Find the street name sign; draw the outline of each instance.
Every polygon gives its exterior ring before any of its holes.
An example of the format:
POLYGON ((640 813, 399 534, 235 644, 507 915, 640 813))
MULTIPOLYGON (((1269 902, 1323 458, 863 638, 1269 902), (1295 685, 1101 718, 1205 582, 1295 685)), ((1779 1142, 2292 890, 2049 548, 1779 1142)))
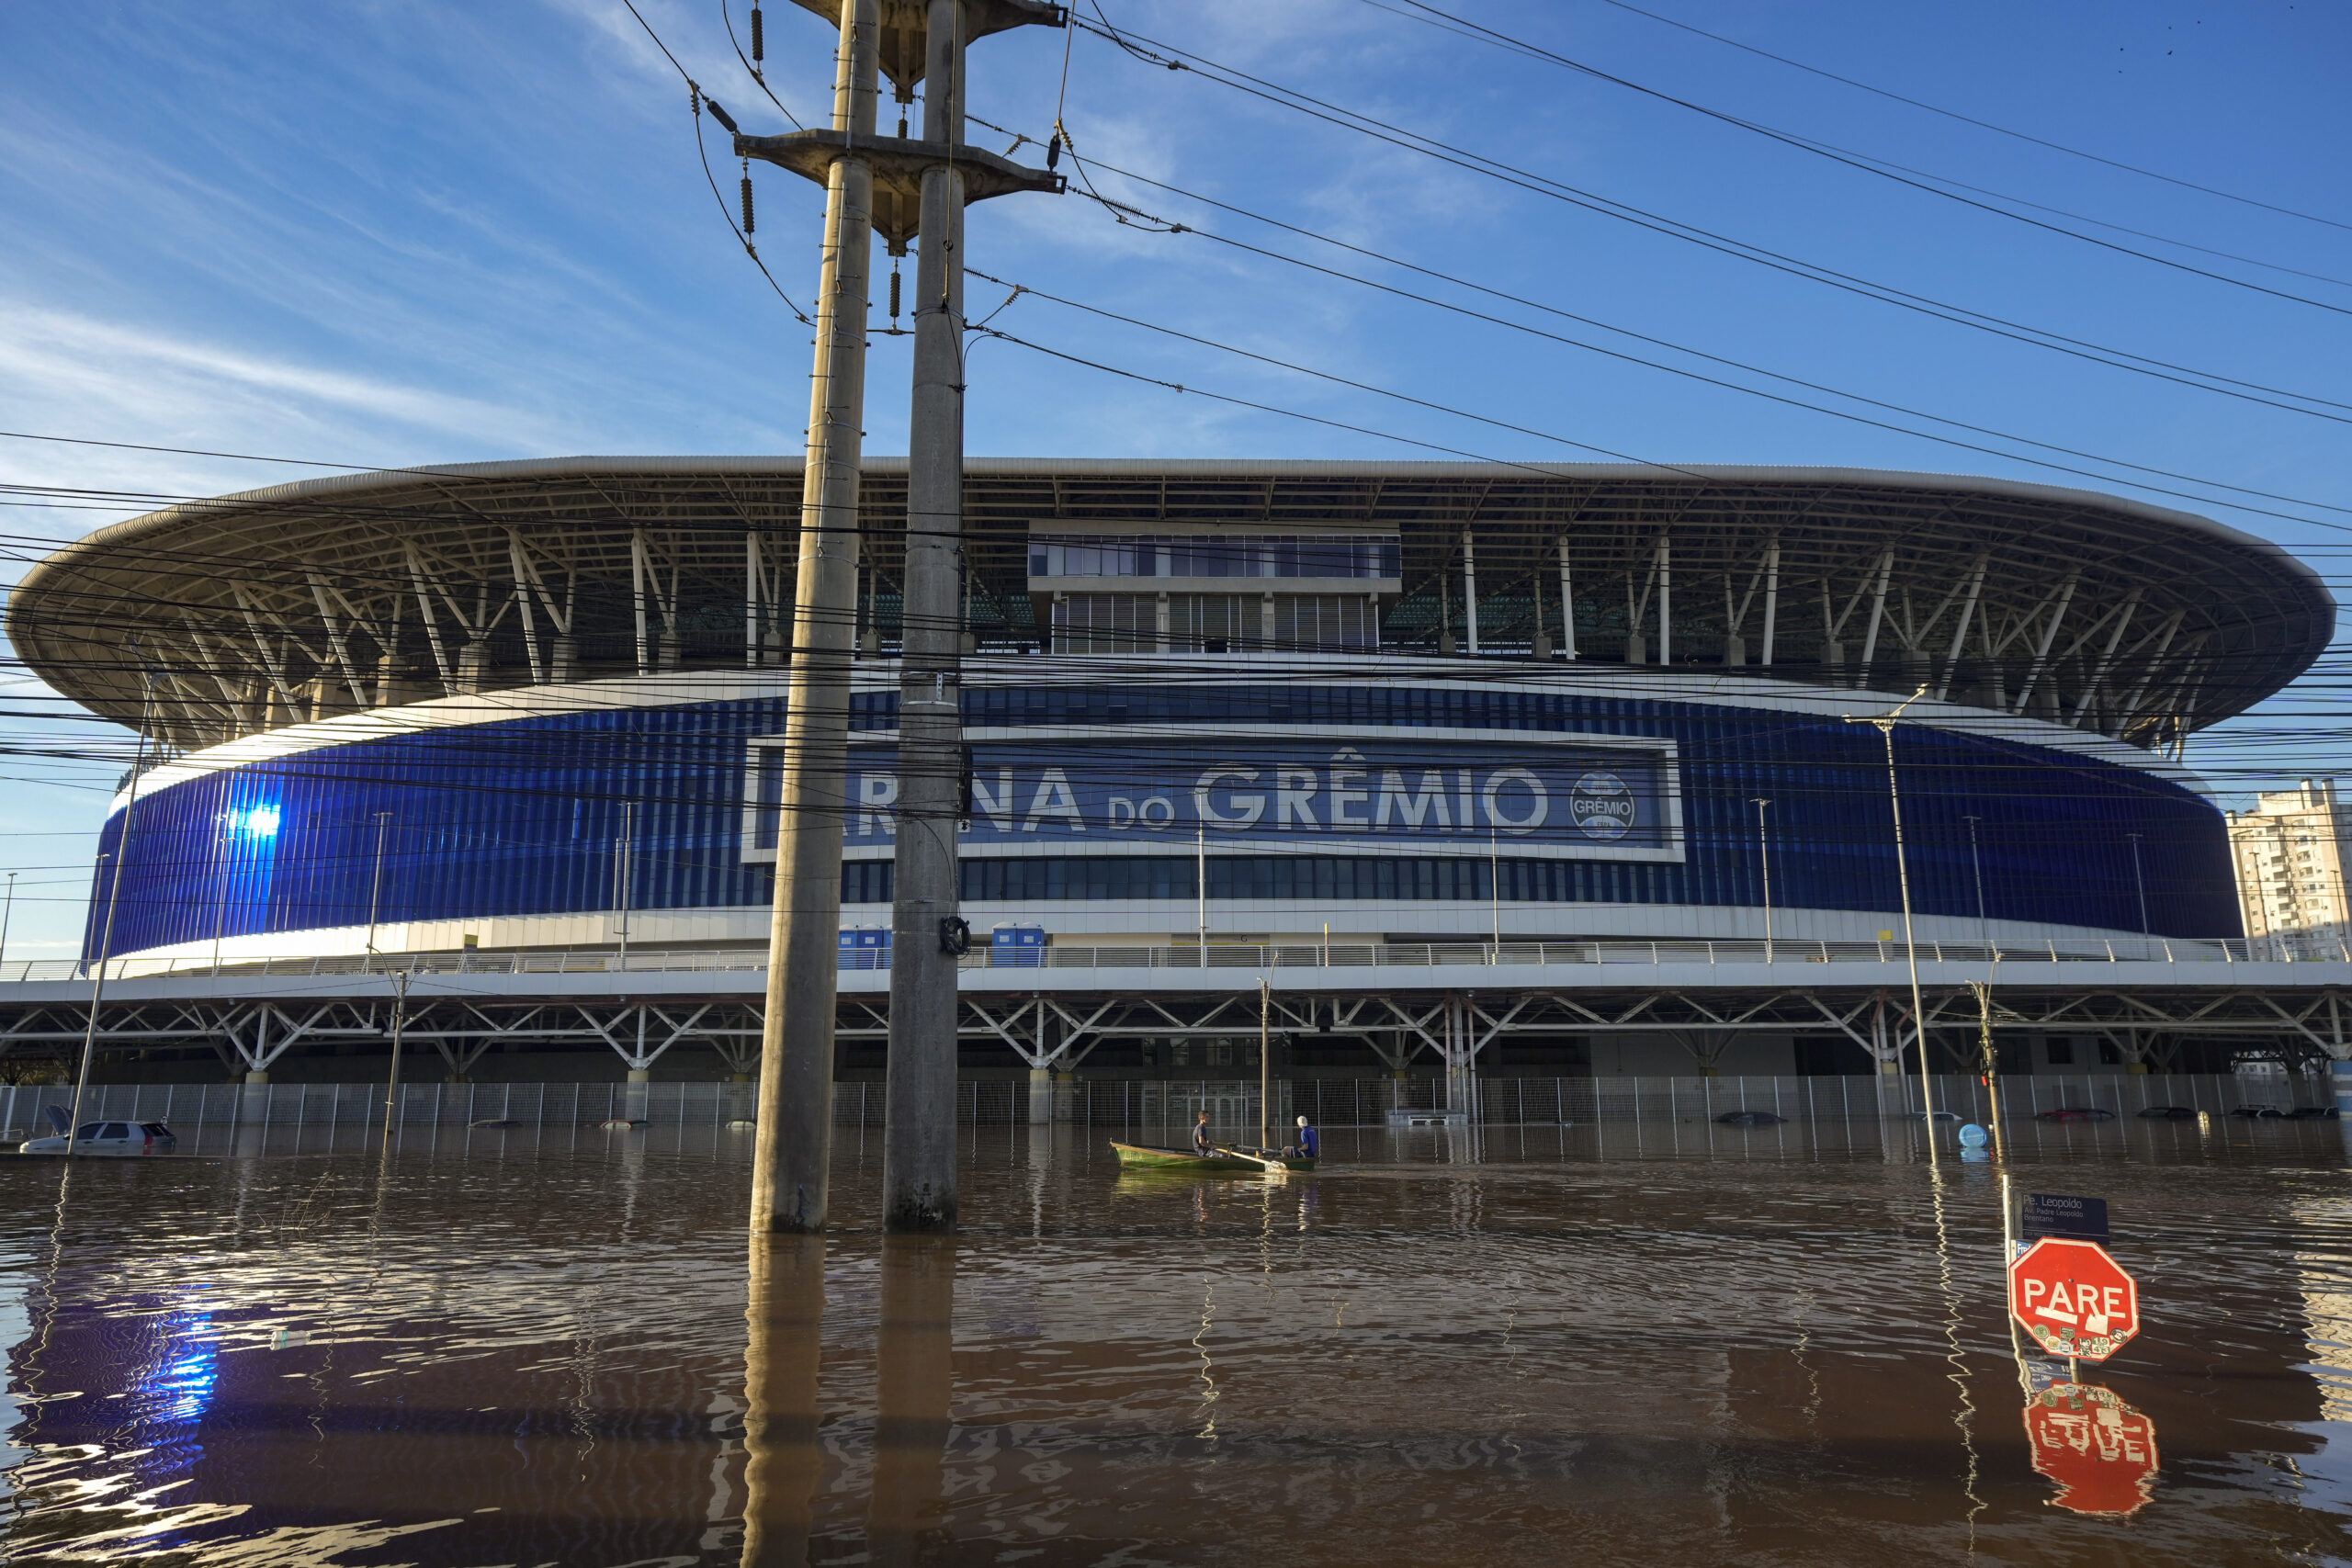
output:
POLYGON ((2027 1195, 2020 1207, 2020 1234, 2028 1243, 2047 1236, 2058 1236, 2106 1245, 2109 1242, 2107 1205, 2102 1199, 2054 1194, 2034 1193, 2027 1195))
POLYGON ((2086 1241, 2052 1237, 2037 1241, 2011 1264, 2008 1273, 2009 1309, 2018 1322, 2047 1354, 2096 1361, 2107 1359, 2140 1331, 2135 1282, 2098 1245, 2086 1241))

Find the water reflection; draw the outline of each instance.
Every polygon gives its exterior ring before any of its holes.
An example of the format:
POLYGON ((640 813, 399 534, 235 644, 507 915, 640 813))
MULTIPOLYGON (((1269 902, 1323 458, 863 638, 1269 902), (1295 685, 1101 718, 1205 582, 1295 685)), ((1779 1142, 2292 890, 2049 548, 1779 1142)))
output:
POLYGON ((876 1229, 879 1150, 842 1149, 831 1237, 745 1245, 741 1156, 633 1146, 393 1153, 75 1168, 0 1162, 0 1291, 13 1297, 10 1560, 108 1561, 148 1551, 177 1563, 794 1564, 949 1561, 1206 1563, 1278 1553, 1288 1564, 1796 1562, 1877 1568, 1893 1560, 2221 1564, 2339 1556, 2352 1495, 2335 1366, 2352 1365, 2352 1222, 2342 1153, 2287 1128, 2227 1163, 2099 1156, 2051 1179, 2109 1199, 2149 1308, 2149 1326, 2097 1382, 1989 1398, 2018 1368, 2001 1292, 1998 1204, 1983 1168, 1882 1159, 1886 1142, 1687 1127, 1679 1158, 1594 1157, 1579 1129, 1491 1133, 1480 1163, 1391 1158, 1385 1130, 1335 1136, 1326 1169, 1287 1179, 1129 1179, 1088 1139, 983 1133, 970 1141, 962 1236, 886 1238, 876 1229))
POLYGON ((889 1568, 931 1559, 940 1549, 942 1479, 953 1385, 953 1314, 956 1242, 953 1236, 890 1235, 881 1242, 873 1479, 865 1529, 871 1562, 889 1568))
POLYGON ((2063 1382, 2030 1396, 2023 1413, 2033 1470, 2059 1484, 2053 1506, 2087 1515, 2129 1516, 2147 1505, 2159 1465, 2154 1423, 2106 1388, 2063 1382))
POLYGON ((819 1235, 755 1236, 750 1248, 744 1386, 742 1568, 798 1568, 807 1562, 821 1461, 819 1446, 819 1399, 825 1280, 825 1240, 819 1235))

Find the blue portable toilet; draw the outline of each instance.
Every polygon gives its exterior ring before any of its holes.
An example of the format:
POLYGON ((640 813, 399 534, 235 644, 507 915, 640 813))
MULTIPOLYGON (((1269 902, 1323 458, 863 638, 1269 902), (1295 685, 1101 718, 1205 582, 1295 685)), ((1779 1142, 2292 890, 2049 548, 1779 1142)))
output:
POLYGON ((992 928, 990 966, 1022 968, 1042 966, 1042 954, 1046 945, 1046 932, 1040 925, 1000 924, 992 928))
POLYGON ((869 925, 845 929, 840 933, 840 953, 839 967, 864 970, 889 968, 890 932, 888 927, 869 925))

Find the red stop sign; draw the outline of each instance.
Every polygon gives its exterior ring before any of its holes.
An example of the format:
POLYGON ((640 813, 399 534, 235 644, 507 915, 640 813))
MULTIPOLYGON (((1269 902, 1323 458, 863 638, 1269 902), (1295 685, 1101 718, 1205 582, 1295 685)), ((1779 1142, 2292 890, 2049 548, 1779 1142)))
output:
POLYGON ((2040 1346, 2050 1354, 2098 1361, 2110 1357, 2140 1331, 2135 1282, 2100 1247, 2091 1242, 2052 1237, 2038 1241, 2009 1268, 2009 1311, 2040 1346))
POLYGON ((2067 1382, 2040 1392, 2025 1408, 2024 1421, 2031 1450, 2033 1469, 2061 1486, 2054 1505, 2086 1514, 2127 1515, 2145 1505, 2159 1462, 2152 1421, 2106 1389, 2067 1382))

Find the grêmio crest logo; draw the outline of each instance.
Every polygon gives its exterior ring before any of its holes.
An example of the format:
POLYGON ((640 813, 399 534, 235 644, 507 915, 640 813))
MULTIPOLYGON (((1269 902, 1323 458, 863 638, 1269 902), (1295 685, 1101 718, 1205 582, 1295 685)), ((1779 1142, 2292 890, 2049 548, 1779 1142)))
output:
POLYGON ((1596 771, 1584 773, 1574 785, 1566 807, 1570 823, 1589 838, 1602 841, 1616 841, 1634 829, 1638 818, 1638 805, 1633 791, 1622 777, 1613 773, 1596 771))

